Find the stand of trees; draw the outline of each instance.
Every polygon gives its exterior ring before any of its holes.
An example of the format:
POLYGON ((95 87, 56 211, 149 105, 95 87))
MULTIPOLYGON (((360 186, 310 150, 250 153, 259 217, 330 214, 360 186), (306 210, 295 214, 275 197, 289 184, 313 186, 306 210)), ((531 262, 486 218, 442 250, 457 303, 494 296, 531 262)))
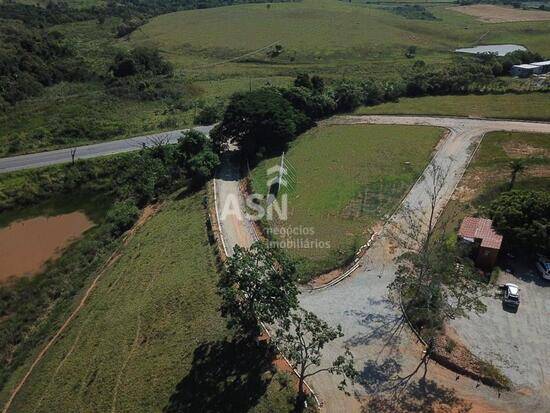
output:
POLYGON ((532 191, 514 190, 500 194, 489 206, 488 211, 489 216, 493 221, 493 225, 504 238, 504 244, 507 249, 524 252, 529 255, 535 253, 550 254, 550 194, 542 191, 532 191))
POLYGON ((63 35, 57 32, 49 32, 33 27, 26 27, 18 22, 2 22, 0 29, 0 109, 3 103, 13 104, 28 97, 40 94, 44 87, 53 85, 62 81, 84 81, 92 79, 94 75, 84 62, 64 40, 63 35))
POLYGON ((295 411, 300 412, 304 411, 306 398, 305 379, 318 373, 325 372, 342 376, 341 389, 345 389, 348 380, 353 381, 357 374, 353 366, 353 355, 347 350, 326 367, 322 366, 322 350, 326 344, 343 335, 340 326, 332 327, 313 314, 300 309, 298 305, 295 268, 284 252, 263 242, 256 242, 247 250, 236 245, 233 256, 228 258, 219 282, 220 295, 222 299, 222 313, 227 317, 228 325, 232 328, 236 328, 240 334, 253 340, 260 335, 260 323, 267 323, 275 326, 276 333, 274 341, 296 370, 299 382, 295 411))
MULTIPOLYGON (((503 74, 503 60, 493 55, 472 58, 470 57, 457 59, 455 63, 445 67, 438 65, 428 65, 421 61, 417 61, 396 81, 380 81, 372 79, 358 80, 343 79, 326 86, 322 78, 304 73, 298 74, 293 87, 285 88, 265 87, 261 89, 237 94, 232 96, 222 118, 221 124, 214 131, 212 135, 218 147, 223 149, 230 142, 237 144, 249 160, 256 160, 285 149, 288 143, 299 134, 314 125, 316 121, 333 114, 352 111, 361 105, 371 105, 389 101, 394 101, 401 97, 415 97, 429 95, 464 94, 475 92, 487 92, 492 84, 498 83, 497 76, 503 74)), ((515 55, 513 58, 530 60, 536 56, 528 53, 515 55)))
POLYGON ((171 63, 165 60, 157 49, 142 47, 138 47, 129 51, 121 51, 116 54, 113 63, 109 69, 109 75, 105 82, 106 87, 109 92, 115 95, 132 99, 145 100, 153 100, 165 98, 176 98, 180 97, 178 91, 165 82, 173 76, 173 67, 171 63))
MULTIPOLYGON (((101 193, 109 195, 114 199, 120 201, 130 200, 140 208, 165 193, 172 191, 178 185, 188 183, 193 189, 211 177, 219 162, 218 156, 214 151, 211 141, 203 134, 197 131, 190 131, 182 136, 178 145, 166 145, 166 139, 161 137, 152 141, 144 148, 138 151, 112 157, 87 160, 76 160, 74 163, 28 171, 17 172, 0 176, 0 213, 15 208, 33 204, 48 199, 54 195, 68 193, 101 193), (14 174, 23 179, 13 179, 14 174)), ((75 157, 80 156, 77 150, 75 157)))

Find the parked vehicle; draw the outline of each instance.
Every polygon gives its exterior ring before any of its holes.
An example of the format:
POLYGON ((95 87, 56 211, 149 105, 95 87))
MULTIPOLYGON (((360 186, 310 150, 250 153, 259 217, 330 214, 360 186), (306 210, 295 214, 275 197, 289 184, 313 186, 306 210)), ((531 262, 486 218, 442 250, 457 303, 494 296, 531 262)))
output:
POLYGON ((550 259, 547 258, 543 256, 539 256, 537 260, 536 265, 538 271, 542 278, 550 281, 550 259))
POLYGON ((520 302, 519 293, 519 288, 516 284, 508 283, 503 286, 504 290, 505 288, 503 299, 503 303, 508 306, 515 308, 519 307, 520 302))

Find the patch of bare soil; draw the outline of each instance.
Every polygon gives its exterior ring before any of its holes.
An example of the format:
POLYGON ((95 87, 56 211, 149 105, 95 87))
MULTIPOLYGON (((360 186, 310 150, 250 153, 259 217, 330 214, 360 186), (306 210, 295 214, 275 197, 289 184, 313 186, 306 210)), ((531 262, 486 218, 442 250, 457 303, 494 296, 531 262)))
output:
POLYGON ((544 148, 537 147, 533 146, 520 142, 510 141, 501 145, 503 149, 509 157, 514 158, 542 157, 549 157, 550 153, 544 148))
MULTIPOLYGON (((452 196, 452 200, 457 200, 461 202, 469 202, 476 198, 479 194, 481 189, 485 186, 487 182, 495 183, 496 182, 507 182, 510 178, 510 174, 508 170, 493 170, 477 168, 476 169, 469 170, 452 196)), ((518 179, 525 177, 550 178, 550 165, 531 165, 523 172, 522 172, 518 179)))
POLYGON ((313 279, 308 285, 312 288, 316 288, 325 285, 339 277, 339 276, 343 274, 343 270, 341 269, 336 269, 321 275, 313 279))
POLYGON ((47 261, 57 258, 67 246, 94 225, 83 212, 76 212, 50 217, 38 217, 16 222, 0 230, 0 283, 5 282, 12 278, 38 274, 42 269, 47 261))
POLYGON ((484 4, 476 4, 467 6, 449 7, 450 10, 462 13, 471 16, 476 17, 478 20, 490 23, 516 22, 519 21, 539 21, 550 20, 550 12, 535 10, 524 10, 507 7, 484 4))

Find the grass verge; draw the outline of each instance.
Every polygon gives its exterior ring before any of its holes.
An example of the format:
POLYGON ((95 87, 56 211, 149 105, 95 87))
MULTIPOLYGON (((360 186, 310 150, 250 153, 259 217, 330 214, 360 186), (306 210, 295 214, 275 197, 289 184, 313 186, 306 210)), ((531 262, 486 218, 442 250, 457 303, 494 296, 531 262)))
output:
POLYGON ((375 114, 432 115, 464 116, 520 119, 529 120, 550 120, 550 93, 531 93, 529 94, 476 95, 454 96, 432 96, 416 98, 402 98, 397 102, 385 103, 380 105, 360 108, 355 113, 367 115, 375 114))
MULTIPOLYGON (((315 275, 342 265, 372 233, 374 225, 389 215, 423 170, 441 134, 441 129, 421 126, 354 125, 319 126, 299 137, 291 146, 285 157, 288 163, 295 171, 295 184, 281 191, 279 199, 286 193, 288 197, 288 216, 286 220, 278 218, 271 222, 271 232, 300 264, 300 268, 305 280, 315 275), (295 233, 287 235, 288 230, 295 233)), ((278 157, 261 162, 251 173, 253 192, 266 195, 267 191, 267 169, 281 161, 278 157)))

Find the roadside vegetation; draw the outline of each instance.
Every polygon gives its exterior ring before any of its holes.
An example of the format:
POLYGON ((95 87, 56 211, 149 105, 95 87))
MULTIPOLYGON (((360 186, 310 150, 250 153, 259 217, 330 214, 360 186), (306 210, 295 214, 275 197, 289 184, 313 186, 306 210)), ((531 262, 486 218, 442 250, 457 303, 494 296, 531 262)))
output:
MULTIPOLYGON (((273 354, 269 346, 239 339, 227 328, 219 311, 220 299, 216 292, 217 264, 205 227, 206 215, 203 202, 204 192, 199 190, 195 194, 176 193, 119 251, 120 257, 105 272, 85 307, 37 367, 12 406, 13 411, 78 411, 81 407, 101 411, 152 411, 183 412, 195 411, 214 412, 292 412, 295 393, 293 381, 283 374, 276 374, 271 362, 273 354)), ((1 394, 2 402, 29 365, 26 361, 14 372, 1 394)), ((93 261, 102 262, 100 254, 93 261)))

